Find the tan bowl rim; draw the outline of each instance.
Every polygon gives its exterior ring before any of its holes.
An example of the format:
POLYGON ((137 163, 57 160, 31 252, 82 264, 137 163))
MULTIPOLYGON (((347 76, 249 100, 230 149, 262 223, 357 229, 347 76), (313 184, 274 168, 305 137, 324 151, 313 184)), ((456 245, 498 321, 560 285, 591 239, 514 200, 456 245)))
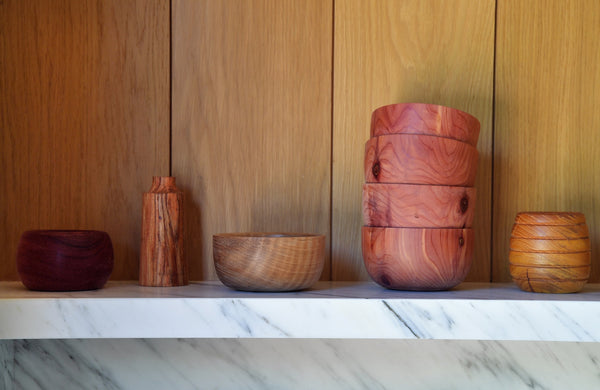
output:
POLYGON ((302 233, 278 232, 243 232, 239 233, 222 233, 214 234, 213 237, 234 238, 239 238, 256 239, 260 238, 265 239, 273 239, 296 238, 313 238, 324 237, 324 234, 302 233))

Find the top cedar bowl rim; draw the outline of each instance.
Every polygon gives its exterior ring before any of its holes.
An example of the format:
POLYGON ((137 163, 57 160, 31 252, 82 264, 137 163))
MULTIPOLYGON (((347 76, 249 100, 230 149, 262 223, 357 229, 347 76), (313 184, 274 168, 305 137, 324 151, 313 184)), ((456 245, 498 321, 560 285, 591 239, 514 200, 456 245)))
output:
POLYGON ((400 102, 377 107, 372 111, 370 125, 370 136, 375 137, 387 134, 395 134, 399 133, 408 134, 429 134, 458 140, 472 145, 476 147, 479 137, 481 124, 478 118, 468 112, 445 105, 415 102, 400 102), (449 122, 440 120, 447 116, 454 115, 463 116, 462 125, 460 125, 453 120, 449 122), (410 116, 401 120, 405 111, 412 111, 422 119, 419 120, 410 120, 410 116), (382 117, 390 119, 390 112, 394 112, 394 110, 400 110, 402 115, 394 116, 394 121, 383 120, 383 124, 380 123, 382 117), (450 125, 460 130, 458 134, 453 130, 445 126, 450 125), (411 128, 413 131, 406 131, 411 128))
POLYGON ((479 120, 473 115, 463 110, 458 109, 454 107, 446 105, 430 103, 416 102, 406 101, 408 102, 402 102, 392 103, 385 105, 379 106, 373 110, 376 111, 380 109, 385 109, 397 106, 418 106, 424 108, 428 107, 432 107, 439 108, 451 111, 456 111, 466 115, 471 118, 479 122, 479 120))

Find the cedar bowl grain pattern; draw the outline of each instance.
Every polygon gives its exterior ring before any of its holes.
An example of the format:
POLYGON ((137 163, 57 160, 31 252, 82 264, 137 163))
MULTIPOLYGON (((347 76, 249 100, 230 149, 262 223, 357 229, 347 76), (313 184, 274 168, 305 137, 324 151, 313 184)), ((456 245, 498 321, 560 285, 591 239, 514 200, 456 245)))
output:
POLYGON ((475 117, 465 112, 452 108, 433 104, 413 103, 400 103, 380 107, 373 111, 371 121, 371 137, 389 134, 424 134, 452 138, 476 146, 480 130, 480 123, 475 117))
POLYGON ((473 249, 474 234, 472 228, 458 229, 385 228, 364 226, 362 230, 362 250, 364 262, 368 273, 375 282, 388 289, 430 291, 450 289, 461 283, 465 278, 471 266, 473 249))
POLYGON ((363 187, 362 208, 364 225, 368 226, 387 227, 458 228, 471 227, 473 222, 476 197, 476 189, 472 187, 462 187, 427 185, 397 184, 365 183, 363 187))
POLYGON ((591 248, 588 229, 585 220, 585 216, 581 213, 557 212, 524 212, 517 214, 510 238, 509 262, 510 272, 514 282, 524 291, 544 293, 571 293, 580 291, 587 282, 591 271, 591 248))
POLYGON ((473 187, 477 171, 478 155, 477 149, 471 145, 452 139, 426 135, 412 134, 391 134, 372 138, 366 142, 364 169, 366 183, 428 184, 473 187))
POLYGON ((325 248, 325 235, 286 233, 225 233, 213 235, 213 252, 215 268, 218 276, 222 283, 233 289, 245 291, 258 291, 271 292, 294 291, 309 288, 320 278, 324 266, 325 248))
POLYGON ((32 230, 23 233, 19 242, 17 252, 17 269, 23 284, 31 290, 48 291, 73 291, 98 289, 104 286, 113 270, 114 258, 112 242, 107 232, 88 230, 32 230))

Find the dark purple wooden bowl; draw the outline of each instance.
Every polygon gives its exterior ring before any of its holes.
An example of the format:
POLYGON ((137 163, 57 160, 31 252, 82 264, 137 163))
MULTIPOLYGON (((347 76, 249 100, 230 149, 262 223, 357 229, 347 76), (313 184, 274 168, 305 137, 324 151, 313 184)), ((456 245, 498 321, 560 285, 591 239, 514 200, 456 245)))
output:
POLYGON ((114 259, 112 242, 107 232, 88 230, 33 230, 24 232, 21 237, 17 251, 17 266, 20 277, 24 285, 31 290, 48 291, 67 291, 90 290, 102 288, 107 281, 113 269, 114 259))

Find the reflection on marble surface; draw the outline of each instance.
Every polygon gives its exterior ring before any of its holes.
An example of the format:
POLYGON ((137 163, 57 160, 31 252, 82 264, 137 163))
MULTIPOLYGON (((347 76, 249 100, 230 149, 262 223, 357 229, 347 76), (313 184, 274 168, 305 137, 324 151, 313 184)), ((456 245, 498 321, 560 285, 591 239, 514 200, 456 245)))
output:
POLYGON ((467 389, 475 388, 496 389, 596 389, 600 387, 600 345, 595 343, 504 342, 488 341, 375 340, 227 339, 148 339, 108 340, 15 340, 15 389, 22 389, 252 389, 467 389))
POLYGON ((12 390, 13 378, 13 373, 14 353, 13 355, 14 342, 11 340, 0 340, 0 389, 8 390, 12 390))
POLYGON ((103 289, 89 291, 67 292, 43 292, 27 290, 20 282, 0 282, 0 300, 13 299, 38 299, 67 298, 77 299, 138 298, 197 298, 270 299, 311 298, 317 299, 324 298, 391 299, 427 299, 446 300, 450 299, 491 300, 512 300, 561 301, 600 301, 600 284, 587 284, 581 292, 573 294, 543 294, 520 291, 514 283, 463 283, 448 291, 437 291, 425 292, 388 290, 372 282, 333 282, 319 281, 312 288, 302 291, 278 293, 252 292, 235 291, 216 281, 191 282, 186 286, 161 288, 139 286, 135 281, 109 281, 103 289))

